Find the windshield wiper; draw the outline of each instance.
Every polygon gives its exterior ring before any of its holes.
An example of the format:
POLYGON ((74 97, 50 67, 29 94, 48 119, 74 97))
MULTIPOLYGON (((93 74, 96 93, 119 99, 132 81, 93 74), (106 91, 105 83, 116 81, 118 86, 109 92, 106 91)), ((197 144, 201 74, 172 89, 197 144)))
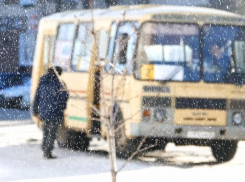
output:
POLYGON ((182 67, 178 67, 173 70, 170 75, 169 78, 166 79, 166 81, 170 81, 171 80, 182 70, 183 70, 184 66, 180 66, 182 67))

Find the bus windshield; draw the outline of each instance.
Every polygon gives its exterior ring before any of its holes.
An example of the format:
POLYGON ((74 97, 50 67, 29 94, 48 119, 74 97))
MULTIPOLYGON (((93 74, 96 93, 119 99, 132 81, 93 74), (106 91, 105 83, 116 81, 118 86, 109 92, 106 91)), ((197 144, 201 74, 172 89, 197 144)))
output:
POLYGON ((143 64, 154 64, 154 80, 165 80, 188 81, 200 81, 200 49, 199 45, 200 41, 200 31, 198 25, 194 24, 188 24, 166 23, 145 23, 142 27, 137 54, 137 58, 140 59, 143 64))
POLYGON ((141 61, 141 64, 149 64, 154 66, 153 77, 154 80, 198 82, 203 74, 202 78, 205 82, 220 83, 228 83, 232 82, 231 75, 233 73, 245 73, 245 37, 244 28, 242 27, 227 25, 204 25, 202 32, 198 25, 194 24, 174 23, 146 23, 142 26, 136 58, 141 61), (202 65, 201 64, 201 57, 203 58, 202 65))

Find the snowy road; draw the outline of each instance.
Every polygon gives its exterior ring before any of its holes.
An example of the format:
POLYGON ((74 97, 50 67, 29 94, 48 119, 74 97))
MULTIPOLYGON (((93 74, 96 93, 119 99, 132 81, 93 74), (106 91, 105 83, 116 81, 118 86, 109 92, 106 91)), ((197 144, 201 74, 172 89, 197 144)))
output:
MULTIPOLYGON (((109 172, 110 168, 108 158, 106 152, 83 152, 60 149, 56 146, 54 153, 59 157, 54 160, 45 160, 42 156, 42 152, 40 147, 42 134, 35 124, 31 122, 28 111, 15 111, 7 110, 4 112, 0 109, 0 113, 3 113, 0 119, 0 182, 11 181, 17 181, 21 180, 30 182, 51 181, 59 182, 72 181, 92 182, 95 181, 109 181, 110 177, 109 172)), ((196 147, 192 146, 186 147, 176 147, 172 144, 168 144, 165 152, 150 153, 145 157, 140 157, 128 163, 123 172, 119 173, 118 181, 138 181, 142 182, 147 181, 215 181, 245 181, 244 177, 245 171, 245 142, 240 142, 238 151, 234 159, 228 163, 220 164, 215 163, 209 147, 196 147)), ((98 148, 98 142, 93 141, 90 149, 98 148)), ((118 160, 118 167, 126 161, 118 160)))

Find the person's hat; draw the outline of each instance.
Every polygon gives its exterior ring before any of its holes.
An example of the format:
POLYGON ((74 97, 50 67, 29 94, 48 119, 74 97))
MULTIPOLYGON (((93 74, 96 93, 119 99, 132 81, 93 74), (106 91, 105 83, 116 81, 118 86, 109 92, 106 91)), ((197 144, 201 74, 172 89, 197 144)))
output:
POLYGON ((63 71, 61 67, 57 66, 55 66, 55 68, 59 75, 61 75, 63 71))

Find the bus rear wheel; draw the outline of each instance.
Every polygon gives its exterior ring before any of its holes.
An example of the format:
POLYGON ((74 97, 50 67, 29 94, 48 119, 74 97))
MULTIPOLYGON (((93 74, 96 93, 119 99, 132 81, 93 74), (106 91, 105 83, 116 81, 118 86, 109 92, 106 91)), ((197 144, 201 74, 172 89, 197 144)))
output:
POLYGON ((144 144, 143 143, 143 148, 149 148, 149 149, 145 151, 151 151, 160 150, 164 151, 166 147, 167 143, 167 141, 165 139, 161 138, 147 138, 144 144))
POLYGON ((57 138, 58 146, 62 148, 67 148, 75 150, 80 150, 85 151, 88 149, 89 145, 89 139, 86 134, 85 132, 80 132, 69 129, 67 129, 64 125, 60 125, 58 129, 58 134, 57 138))
POLYGON ((218 161, 216 162, 226 162, 231 160, 235 155, 237 148, 238 141, 234 140, 224 140, 220 141, 216 141, 212 142, 212 143, 211 147, 214 158, 218 161))
POLYGON ((88 149, 89 143, 89 139, 86 134, 85 132, 79 132, 72 130, 68 130, 67 137, 67 147, 74 150, 79 150, 86 151, 88 149))

